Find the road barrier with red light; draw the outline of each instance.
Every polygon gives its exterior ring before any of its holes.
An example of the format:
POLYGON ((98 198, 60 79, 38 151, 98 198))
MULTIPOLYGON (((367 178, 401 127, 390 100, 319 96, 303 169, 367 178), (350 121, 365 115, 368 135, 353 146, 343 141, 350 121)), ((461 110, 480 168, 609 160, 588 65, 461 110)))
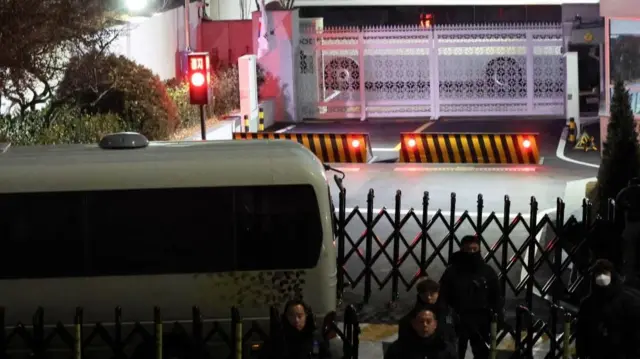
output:
POLYGON ((527 164, 534 165, 539 163, 539 151, 537 143, 538 134, 527 134, 520 133, 516 134, 472 133, 402 133, 399 162, 410 163, 459 163, 482 164, 527 164))
POLYGON ((234 140, 290 140, 298 142, 313 152, 322 162, 333 163, 367 163, 371 155, 371 148, 368 134, 357 133, 341 134, 301 133, 268 133, 264 132, 252 133, 242 133, 236 132, 234 135, 234 140))

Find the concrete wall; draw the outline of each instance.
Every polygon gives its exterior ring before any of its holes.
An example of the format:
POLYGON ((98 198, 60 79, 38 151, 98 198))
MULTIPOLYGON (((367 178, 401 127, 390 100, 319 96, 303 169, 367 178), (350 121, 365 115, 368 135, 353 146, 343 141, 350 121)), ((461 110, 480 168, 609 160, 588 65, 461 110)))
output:
POLYGON ((226 20, 224 21, 206 21, 200 24, 198 28, 198 51, 209 52, 211 57, 211 64, 214 69, 220 66, 224 66, 237 64, 238 58, 244 55, 253 53, 253 39, 251 35, 252 27, 252 20, 226 20))
POLYGON ((600 0, 600 12, 601 16, 606 17, 633 18, 640 18, 640 8, 638 0, 600 0))

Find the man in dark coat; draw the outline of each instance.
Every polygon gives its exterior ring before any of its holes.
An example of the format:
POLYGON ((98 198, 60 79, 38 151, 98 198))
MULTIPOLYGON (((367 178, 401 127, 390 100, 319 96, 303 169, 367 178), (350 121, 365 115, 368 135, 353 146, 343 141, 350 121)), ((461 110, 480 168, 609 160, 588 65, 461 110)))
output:
POLYGON ((449 342, 444 339, 442 331, 438 324, 435 306, 425 305, 423 306, 418 306, 411 311, 410 315, 411 319, 409 323, 405 323, 411 327, 398 335, 398 340, 391 344, 384 356, 384 359, 457 359, 456 350, 454 344, 449 342))
POLYGON ((461 250, 452 255, 449 265, 440 279, 440 296, 442 300, 453 308, 459 317, 459 324, 457 332, 458 338, 458 354, 460 359, 464 359, 467 347, 467 342, 470 342, 473 354, 475 359, 487 359, 489 355, 490 326, 493 313, 497 313, 501 318, 503 309, 503 301, 497 274, 489 265, 485 263, 480 251, 480 240, 475 236, 464 236, 461 241, 461 250))
MULTIPOLYGON (((415 307, 423 306, 426 304, 434 306, 438 320, 438 324, 442 331, 445 340, 457 346, 457 336, 456 332, 458 323, 458 317, 454 310, 439 296, 440 284, 432 279, 427 278, 420 281, 416 284, 417 296, 415 307)), ((412 319, 412 313, 410 312, 400 320, 399 331, 399 336, 403 335, 402 331, 407 331, 411 330, 410 323, 412 319)))
POLYGON ((612 263, 606 260, 601 259, 596 261, 591 270, 591 294, 582 301, 578 314, 578 321, 576 329, 576 349, 579 359, 640 359, 640 295, 637 290, 624 286, 612 263))

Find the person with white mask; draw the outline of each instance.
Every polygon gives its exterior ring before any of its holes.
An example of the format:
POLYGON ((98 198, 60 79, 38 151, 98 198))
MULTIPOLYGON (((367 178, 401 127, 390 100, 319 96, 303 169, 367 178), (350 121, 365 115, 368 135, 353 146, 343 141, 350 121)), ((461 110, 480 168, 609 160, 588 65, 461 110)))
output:
POLYGON ((578 320, 576 330, 576 350, 579 359, 640 359, 640 306, 640 297, 635 290, 624 286, 612 263, 607 260, 598 259, 591 269, 591 293, 582 301, 578 314, 578 320))

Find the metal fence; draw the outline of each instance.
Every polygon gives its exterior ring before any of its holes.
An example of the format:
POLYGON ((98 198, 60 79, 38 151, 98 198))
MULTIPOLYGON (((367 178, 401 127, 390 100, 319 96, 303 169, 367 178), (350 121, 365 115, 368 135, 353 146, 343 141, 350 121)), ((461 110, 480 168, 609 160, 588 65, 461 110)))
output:
MULTIPOLYGON (((361 289, 364 303, 368 302, 381 291, 388 289, 390 303, 398 300, 401 292, 411 290, 421 277, 429 276, 438 279, 448 263, 448 258, 458 249, 460 237, 472 233, 480 239, 485 261, 495 269, 501 282, 502 295, 510 300, 515 321, 500 323, 499 343, 509 334, 516 343, 515 354, 524 355, 544 343, 545 350, 557 357, 563 354, 563 318, 570 318, 570 304, 578 303, 586 288, 584 279, 590 262, 594 259, 590 250, 590 242, 597 223, 612 222, 612 219, 596 219, 592 217, 592 204, 584 200, 582 206, 582 218, 565 217, 565 203, 558 197, 553 213, 541 213, 536 197, 531 197, 529 214, 512 213, 510 196, 504 196, 503 214, 485 213, 483 195, 478 195, 475 213, 465 211, 456 216, 456 196, 453 192, 447 213, 440 210, 430 212, 430 195, 424 191, 421 209, 403 210, 401 191, 397 191, 393 208, 376 210, 374 190, 369 190, 365 208, 356 207, 347 212, 346 203, 346 190, 338 179, 340 189, 338 206, 334 216, 339 273, 338 278, 338 297, 342 298, 346 289, 361 289), (532 334, 528 336, 521 331, 532 334)), ((614 214, 613 201, 608 212, 614 214)))
MULTIPOLYGON (((147 322, 128 323, 123 321, 122 309, 118 306, 114 311, 114 323, 84 324, 83 319, 83 308, 77 308, 72 325, 63 325, 61 321, 54 327, 44 326, 44 309, 38 308, 35 313, 31 324, 19 323, 13 327, 8 327, 5 322, 5 309, 0 307, 0 358, 26 358, 49 359, 59 357, 79 359, 86 358, 145 359, 179 358, 202 359, 237 359, 257 357, 261 343, 269 340, 274 333, 279 333, 281 328, 280 317, 277 308, 271 306, 268 326, 255 320, 247 322, 243 320, 237 308, 231 308, 230 321, 213 321, 204 319, 198 307, 192 307, 192 317, 190 321, 169 323, 163 322, 161 309, 156 306, 153 310, 153 319, 147 322)), ((341 329, 336 322, 326 323, 327 327, 321 328, 324 334, 332 331, 341 339, 343 359, 358 359, 359 337, 360 330, 356 310, 350 305, 345 312, 343 325, 341 329)))
POLYGON ((549 115, 562 115, 564 106, 564 62, 562 54, 562 24, 487 24, 437 25, 427 29, 416 26, 393 27, 383 26, 364 28, 323 28, 316 19, 300 19, 300 52, 297 67, 297 82, 298 106, 304 118, 353 118, 413 116, 438 118, 442 116, 549 115))

